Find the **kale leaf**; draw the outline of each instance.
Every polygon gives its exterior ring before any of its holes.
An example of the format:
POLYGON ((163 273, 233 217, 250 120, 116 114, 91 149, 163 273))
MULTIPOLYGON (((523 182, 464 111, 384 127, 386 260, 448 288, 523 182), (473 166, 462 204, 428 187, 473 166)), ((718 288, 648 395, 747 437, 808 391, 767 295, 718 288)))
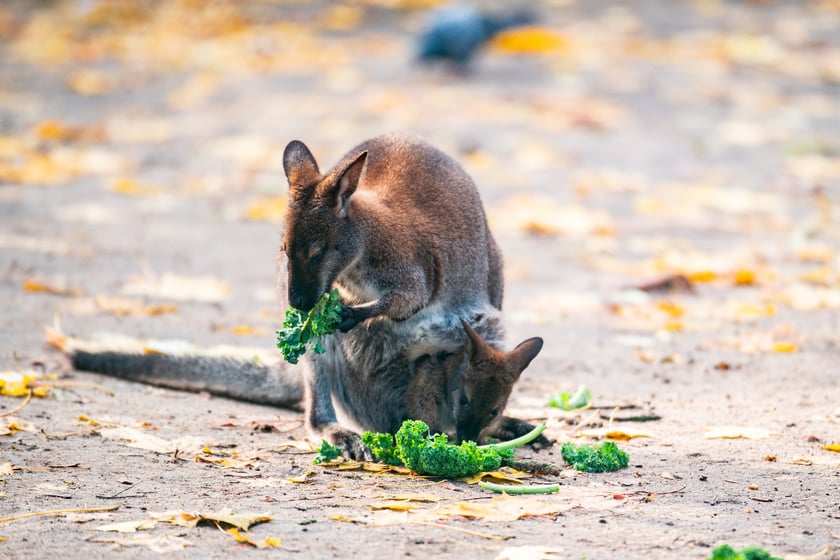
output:
POLYGON ((582 445, 577 446, 569 442, 563 444, 561 451, 563 459, 577 470, 591 473, 616 471, 627 466, 630 458, 627 453, 619 448, 614 442, 607 441, 598 446, 582 445))
POLYGON ((325 352, 322 343, 322 337, 334 333, 341 320, 341 311, 343 307, 339 297, 338 291, 334 289, 330 292, 323 295, 308 313, 292 308, 288 309, 281 329, 277 331, 276 343, 286 361, 295 365, 308 348, 319 354, 325 352))

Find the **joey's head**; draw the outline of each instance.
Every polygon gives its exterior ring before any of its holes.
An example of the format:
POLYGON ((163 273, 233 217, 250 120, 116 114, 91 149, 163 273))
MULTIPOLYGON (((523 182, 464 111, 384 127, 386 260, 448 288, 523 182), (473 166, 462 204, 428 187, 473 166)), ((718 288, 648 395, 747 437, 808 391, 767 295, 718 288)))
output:
POLYGON ((448 382, 449 402, 453 412, 458 441, 469 440, 477 441, 486 430, 501 418, 514 385, 524 370, 541 350, 543 343, 542 338, 530 338, 521 343, 510 352, 499 351, 490 346, 469 324, 463 322, 466 338, 463 360, 448 382))
POLYGON ((361 178, 368 152, 363 152, 347 159, 325 175, 320 174, 316 160, 303 142, 291 141, 285 149, 283 161, 290 192, 282 249, 288 260, 288 299, 292 306, 303 311, 309 311, 323 294, 329 290, 343 270, 350 266, 360 251, 359 231, 353 216, 352 199, 361 178))

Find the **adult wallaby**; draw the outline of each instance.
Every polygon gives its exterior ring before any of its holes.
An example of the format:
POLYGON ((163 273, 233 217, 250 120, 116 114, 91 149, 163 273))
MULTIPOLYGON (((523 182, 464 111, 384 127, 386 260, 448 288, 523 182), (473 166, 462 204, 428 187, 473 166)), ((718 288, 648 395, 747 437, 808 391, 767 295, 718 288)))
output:
MULTIPOLYGON (((453 351, 453 332, 464 345, 460 324, 464 319, 490 347, 501 347, 503 335, 499 314, 503 291, 501 256, 489 230, 479 194, 471 179, 456 162, 442 152, 410 135, 389 135, 371 139, 349 152, 333 169, 322 175, 313 155, 303 143, 293 140, 284 151, 284 166, 291 191, 283 247, 288 260, 288 299, 292 306, 307 312, 326 290, 337 287, 345 304, 339 334, 326 341, 324 354, 303 358, 307 426, 313 434, 339 446, 351 457, 369 456, 357 433, 338 423, 334 404, 364 428, 392 432, 407 415, 405 397, 416 359, 453 351)), ((503 406, 520 371, 498 384, 496 375, 453 375, 447 384, 467 411, 473 394, 503 406)), ((496 418, 466 415, 454 417, 457 432, 476 436, 496 418)), ((426 361, 423 367, 451 365, 426 361)))
POLYGON ((501 360, 504 334, 500 316, 503 286, 500 254, 487 226, 478 192, 466 173, 447 155, 411 136, 392 135, 375 138, 350 151, 332 170, 322 175, 312 154, 302 142, 292 141, 284 151, 284 166, 290 185, 290 207, 287 215, 279 285, 283 284, 282 264, 288 267, 287 291, 290 304, 306 312, 325 291, 338 287, 345 305, 341 331, 324 339, 325 354, 304 356, 297 368, 266 356, 258 362, 236 358, 223 351, 174 354, 144 352, 143 344, 113 349, 54 334, 50 340, 69 355, 75 368, 186 390, 202 390, 247 401, 285 406, 303 399, 307 425, 313 437, 339 445, 352 458, 370 457, 355 429, 394 432, 410 414, 463 438, 476 439, 482 434, 502 438, 527 432, 531 425, 499 415, 519 374, 536 354, 542 342, 528 341, 513 351, 510 360, 501 360), (426 404, 408 404, 414 398, 458 404, 460 413, 439 414, 426 404), (343 415, 340 425, 336 409, 343 415))

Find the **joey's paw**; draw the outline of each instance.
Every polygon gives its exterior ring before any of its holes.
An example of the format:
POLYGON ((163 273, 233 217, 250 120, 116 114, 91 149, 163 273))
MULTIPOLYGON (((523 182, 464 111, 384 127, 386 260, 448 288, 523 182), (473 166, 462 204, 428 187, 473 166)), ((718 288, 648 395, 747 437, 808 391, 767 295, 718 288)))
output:
POLYGON ((554 441, 541 434, 540 436, 528 444, 528 445, 532 450, 537 451, 550 448, 553 445, 554 441))
POLYGON ((354 307, 342 307, 340 314, 341 322, 337 325, 337 329, 341 332, 346 333, 354 327, 361 321, 358 317, 354 307))

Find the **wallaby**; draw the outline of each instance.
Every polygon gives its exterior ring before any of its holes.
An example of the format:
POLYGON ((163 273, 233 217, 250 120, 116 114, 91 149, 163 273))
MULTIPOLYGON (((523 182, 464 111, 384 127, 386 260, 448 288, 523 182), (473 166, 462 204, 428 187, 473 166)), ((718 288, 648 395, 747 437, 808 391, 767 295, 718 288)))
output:
MULTIPOLYGON (((462 318, 472 325, 490 346, 501 347, 503 332, 498 316, 504 291, 500 252, 489 231, 481 200, 473 182, 455 161, 431 146, 411 136, 391 135, 371 139, 349 152, 332 170, 322 175, 311 152, 302 142, 292 141, 284 152, 284 166, 291 191, 283 247, 288 260, 288 299, 292 306, 307 312, 326 290, 337 287, 345 304, 339 335, 329 339, 324 353, 303 358, 307 426, 313 434, 341 447, 351 457, 368 457, 358 434, 337 422, 336 406, 364 429, 393 432, 408 413, 404 394, 412 380, 411 364, 424 356, 452 350, 452 336, 460 336, 462 318)), ((481 375, 451 375, 447 384, 463 401, 476 394, 480 399, 505 404, 516 378, 510 376, 501 384, 498 376, 486 372, 481 375)), ((457 433, 477 434, 494 419, 469 415, 454 417, 457 433)))
POLYGON ((69 354, 74 367, 181 389, 199 389, 252 402, 285 405, 299 401, 303 386, 306 423, 312 436, 338 445, 352 458, 370 457, 355 429, 394 432, 411 412, 459 435, 519 435, 532 428, 525 422, 490 417, 494 407, 499 415, 519 374, 540 349, 535 342, 527 342, 527 350, 515 349, 507 362, 500 358, 504 335, 500 314, 503 291, 501 255, 489 231, 477 189, 464 171, 448 156, 412 136, 392 135, 375 138, 350 151, 332 170, 323 175, 307 146, 295 140, 286 147, 283 160, 290 188, 290 207, 287 215, 278 285, 282 291, 286 260, 288 302, 306 312, 327 290, 338 287, 345 305, 339 332, 324 339, 324 355, 305 354, 298 368, 264 359, 257 363, 199 352, 182 355, 146 353, 141 350, 91 348, 82 341, 53 336, 53 342, 69 354), (464 412, 440 415, 426 406, 408 406, 409 388, 441 402, 451 402, 454 394, 464 412), (458 362, 440 356, 470 356, 458 362), (343 414, 344 427, 339 423, 336 408, 343 414))

